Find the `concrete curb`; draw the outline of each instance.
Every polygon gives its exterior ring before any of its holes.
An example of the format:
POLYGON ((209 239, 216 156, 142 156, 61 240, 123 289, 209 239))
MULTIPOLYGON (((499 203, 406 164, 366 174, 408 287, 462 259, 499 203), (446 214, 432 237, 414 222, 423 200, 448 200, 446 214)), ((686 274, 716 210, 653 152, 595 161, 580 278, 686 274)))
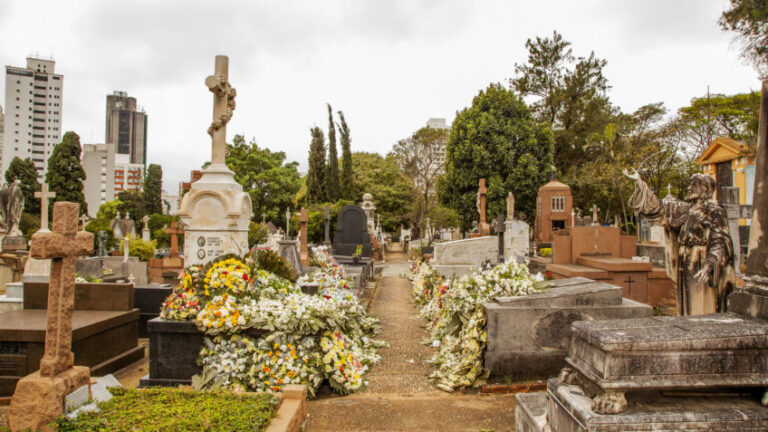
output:
POLYGON ((307 402, 306 398, 307 392, 306 386, 291 384, 284 387, 281 397, 281 401, 276 415, 267 427, 266 432, 298 432, 304 430, 307 412, 307 402))

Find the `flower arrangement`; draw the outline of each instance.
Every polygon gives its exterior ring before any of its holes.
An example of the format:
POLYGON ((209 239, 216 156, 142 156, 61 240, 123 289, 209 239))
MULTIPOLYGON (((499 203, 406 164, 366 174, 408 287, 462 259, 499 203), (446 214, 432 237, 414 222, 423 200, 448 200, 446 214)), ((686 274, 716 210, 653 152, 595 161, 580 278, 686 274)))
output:
POLYGON ((460 387, 479 385, 487 376, 488 371, 483 370, 483 357, 486 346, 487 337, 485 312, 481 304, 499 296, 527 295, 540 289, 525 265, 512 262, 500 264, 491 269, 452 280, 448 283, 437 282, 434 272, 427 263, 423 263, 412 272, 414 302, 422 305, 419 316, 428 322, 429 337, 424 342, 439 349, 427 362, 436 369, 428 376, 439 389, 450 392, 460 387))
POLYGON ((326 378, 335 390, 344 395, 365 387, 364 375, 380 358, 376 350, 385 344, 372 338, 380 329, 377 318, 369 317, 344 280, 341 268, 323 247, 313 251, 321 263, 319 271, 309 277, 319 281, 321 286, 318 295, 307 295, 289 281, 266 271, 250 268, 246 262, 228 256, 210 264, 205 269, 191 268, 182 273, 178 286, 164 304, 162 314, 165 319, 194 319, 197 327, 207 335, 198 362, 206 370, 213 370, 226 387, 268 392, 278 392, 285 383, 307 384, 311 396, 326 378), (241 334, 248 329, 266 330, 264 337, 252 338, 241 334))

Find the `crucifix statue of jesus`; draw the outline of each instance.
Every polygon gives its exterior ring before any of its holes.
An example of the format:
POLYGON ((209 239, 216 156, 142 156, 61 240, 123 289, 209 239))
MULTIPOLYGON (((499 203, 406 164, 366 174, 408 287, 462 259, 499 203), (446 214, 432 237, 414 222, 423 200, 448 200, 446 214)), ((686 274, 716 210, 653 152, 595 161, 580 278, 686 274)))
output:
POLYGON ((214 95, 213 121, 208 129, 208 133, 212 138, 212 149, 211 164, 225 164, 226 150, 226 125, 230 120, 236 106, 235 102, 236 90, 232 87, 228 81, 228 57, 220 55, 215 57, 215 74, 207 77, 204 83, 214 95))

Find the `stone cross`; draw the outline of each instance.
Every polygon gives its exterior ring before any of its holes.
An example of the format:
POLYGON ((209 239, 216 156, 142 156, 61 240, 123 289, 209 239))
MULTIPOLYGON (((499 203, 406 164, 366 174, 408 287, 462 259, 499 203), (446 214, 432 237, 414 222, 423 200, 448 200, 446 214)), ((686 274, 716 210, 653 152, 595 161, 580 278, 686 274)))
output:
POLYGON ((598 215, 599 209, 594 203, 593 206, 589 209, 592 210, 592 225, 596 225, 595 226, 599 225, 598 220, 598 215))
POLYGON ((574 227, 576 226, 576 214, 575 210, 572 209, 571 216, 571 226, 574 227))
POLYGON ((480 220, 478 224, 478 232, 480 236, 487 236, 490 232, 490 228, 486 220, 486 202, 487 190, 485 181, 485 177, 479 180, 478 197, 477 203, 480 220))
POLYGON ((325 230, 324 234, 324 244, 329 245, 330 245, 330 211, 328 206, 325 206, 324 211, 324 225, 325 230))
POLYGON ((671 183, 668 183, 667 190, 667 196, 671 197, 671 192, 672 188, 671 183))
POLYGON ((34 197, 41 199, 41 227, 39 232, 50 232, 49 228, 48 211, 48 199, 54 198, 57 194, 54 192, 50 192, 47 183, 43 183, 40 192, 35 192, 34 197))
POLYGON ((149 216, 145 215, 142 219, 143 224, 142 233, 142 240, 145 241, 150 241, 150 233, 148 225, 149 220, 149 216))
POLYGON ((79 219, 80 223, 80 227, 84 230, 87 222, 88 221, 88 217, 86 214, 82 214, 79 219))
POLYGON ((309 264, 309 259, 307 239, 307 232, 308 214, 306 208, 302 207, 300 213, 300 257, 301 263, 305 266, 309 264))
POLYGON ((507 216, 506 220, 509 221, 514 220, 515 200, 513 193, 511 191, 508 193, 507 200, 507 216))
POLYGON ((76 257, 90 254, 93 250, 93 234, 78 230, 77 218, 79 211, 79 204, 64 201, 54 203, 53 212, 53 232, 36 232, 31 239, 30 256, 37 259, 52 259, 49 285, 45 350, 40 366, 40 375, 45 376, 53 376, 73 366, 73 355, 71 351, 72 333, 72 318, 74 306, 75 276, 76 257))
POLYGON ((265 212, 262 212, 262 223, 265 223, 265 216, 266 216, 265 212))
POLYGON ((214 75, 208 76, 205 81, 205 84, 214 95, 213 121, 207 131, 212 138, 212 143, 211 164, 225 164, 226 150, 226 126, 232 116, 235 106, 236 91, 228 81, 228 56, 218 55, 215 59, 215 71, 214 75))
POLYGON ((178 247, 178 238, 177 236, 184 233, 183 229, 179 228, 177 221, 172 221, 170 227, 164 230, 165 233, 170 235, 171 239, 171 246, 170 250, 169 257, 173 258, 178 256, 179 252, 178 247))

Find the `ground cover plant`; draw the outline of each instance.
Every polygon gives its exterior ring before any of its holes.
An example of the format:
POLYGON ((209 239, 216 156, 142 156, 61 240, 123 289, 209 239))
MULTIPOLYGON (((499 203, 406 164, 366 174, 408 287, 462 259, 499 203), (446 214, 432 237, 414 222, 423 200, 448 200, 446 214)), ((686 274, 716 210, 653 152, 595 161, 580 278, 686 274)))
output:
POLYGON ((218 391, 204 392, 189 389, 171 388, 128 389, 116 387, 109 390, 115 396, 108 401, 99 403, 100 412, 81 413, 75 420, 70 420, 64 415, 57 420, 57 430, 71 432, 89 431, 134 432, 164 431, 169 432, 204 431, 213 432, 264 431, 274 415, 279 399, 269 394, 238 394, 218 391))

